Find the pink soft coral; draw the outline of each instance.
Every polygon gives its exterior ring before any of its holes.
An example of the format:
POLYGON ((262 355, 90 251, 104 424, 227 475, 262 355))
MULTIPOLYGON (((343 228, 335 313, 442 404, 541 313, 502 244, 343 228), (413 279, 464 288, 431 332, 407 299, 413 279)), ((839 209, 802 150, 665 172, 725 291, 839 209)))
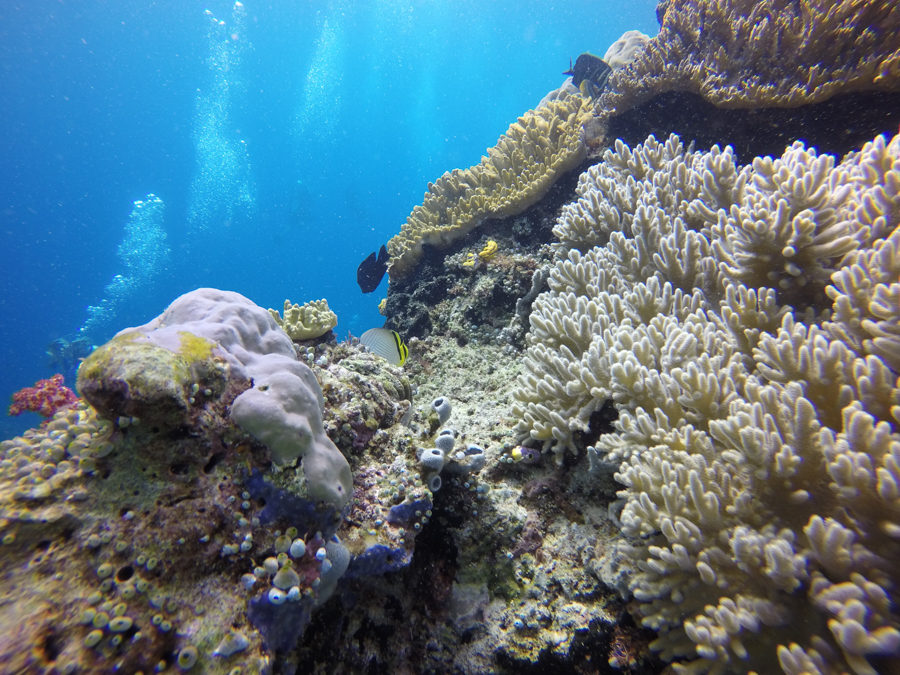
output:
POLYGON ((78 398, 72 390, 64 386, 64 378, 62 374, 57 374, 48 379, 39 380, 33 387, 26 387, 13 394, 13 403, 9 409, 9 415, 17 416, 25 412, 37 412, 46 418, 50 417, 59 410, 76 402, 78 398))

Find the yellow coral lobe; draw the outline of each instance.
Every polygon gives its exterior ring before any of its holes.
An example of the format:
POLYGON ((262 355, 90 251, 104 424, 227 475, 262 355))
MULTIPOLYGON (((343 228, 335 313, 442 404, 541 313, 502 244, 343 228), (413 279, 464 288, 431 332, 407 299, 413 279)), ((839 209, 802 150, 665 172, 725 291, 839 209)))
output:
POLYGON ((498 246, 496 242, 490 239, 486 244, 484 248, 478 255, 483 261, 487 261, 493 258, 496 254, 498 246))
POLYGON ((207 360, 212 357, 212 351, 217 345, 213 342, 207 339, 186 331, 179 331, 180 341, 179 353, 185 360, 189 364, 207 360))
POLYGON ((326 299, 308 302, 303 305, 293 304, 287 299, 284 304, 284 319, 277 310, 269 309, 268 311, 278 325, 294 341, 306 340, 320 337, 335 327, 339 323, 336 315, 328 306, 326 299))
POLYGON ((383 316, 386 316, 386 297, 379 302, 378 309, 379 313, 383 316))
POLYGON ((475 263, 475 257, 474 253, 469 253, 467 256, 467 260, 461 264, 464 267, 474 267, 475 263))

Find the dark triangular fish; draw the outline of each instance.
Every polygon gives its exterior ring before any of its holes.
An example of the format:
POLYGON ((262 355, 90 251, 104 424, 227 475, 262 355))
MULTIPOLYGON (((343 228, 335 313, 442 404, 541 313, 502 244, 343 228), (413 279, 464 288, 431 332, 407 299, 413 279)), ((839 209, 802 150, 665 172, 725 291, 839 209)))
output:
POLYGON ((370 293, 376 290, 382 280, 387 268, 389 257, 386 247, 382 245, 378 253, 377 260, 374 252, 369 255, 359 266, 357 272, 357 281, 360 288, 363 293, 370 293))
POLYGON ((583 53, 577 58, 573 67, 570 60, 570 70, 562 74, 572 76, 572 81, 574 85, 583 91, 587 90, 593 97, 599 96, 605 87, 612 69, 607 63, 600 58, 589 53, 583 53), (586 79, 593 86, 582 89, 581 85, 586 79))

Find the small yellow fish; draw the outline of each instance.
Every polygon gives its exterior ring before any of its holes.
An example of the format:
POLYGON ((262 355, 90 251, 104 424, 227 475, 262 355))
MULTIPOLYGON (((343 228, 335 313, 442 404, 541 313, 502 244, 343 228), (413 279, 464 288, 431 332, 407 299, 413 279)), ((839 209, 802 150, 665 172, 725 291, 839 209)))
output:
POLYGON ((541 458, 541 453, 537 449, 524 446, 518 446, 510 452, 510 455, 515 462, 521 462, 525 464, 536 464, 540 462, 541 458))

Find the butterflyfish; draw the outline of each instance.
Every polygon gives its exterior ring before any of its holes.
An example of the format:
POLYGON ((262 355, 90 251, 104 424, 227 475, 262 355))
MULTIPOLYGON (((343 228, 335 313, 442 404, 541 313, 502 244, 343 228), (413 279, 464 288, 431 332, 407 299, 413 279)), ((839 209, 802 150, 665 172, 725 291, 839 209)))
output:
POLYGON ((383 328, 372 328, 363 333, 360 338, 360 343, 364 345, 373 353, 385 359, 394 366, 402 366, 407 359, 409 351, 399 334, 395 331, 383 328))

